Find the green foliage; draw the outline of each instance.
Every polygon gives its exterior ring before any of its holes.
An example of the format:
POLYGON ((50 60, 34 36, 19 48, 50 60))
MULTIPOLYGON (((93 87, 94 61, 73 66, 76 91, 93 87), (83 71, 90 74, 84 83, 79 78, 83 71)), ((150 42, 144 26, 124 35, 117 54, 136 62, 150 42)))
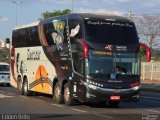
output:
MULTIPOLYGON (((155 61, 160 61, 160 51, 152 50, 151 59, 155 61)), ((144 61, 146 61, 146 52, 144 48, 142 46, 140 49, 141 60, 144 61)))
POLYGON ((141 47, 140 49, 140 53, 141 57, 143 57, 147 54, 146 53, 145 49, 141 47))
POLYGON ((71 13, 71 10, 67 9, 63 10, 62 11, 60 10, 54 10, 53 12, 49 12, 47 11, 41 14, 42 15, 42 19, 50 18, 51 17, 63 15, 71 13))

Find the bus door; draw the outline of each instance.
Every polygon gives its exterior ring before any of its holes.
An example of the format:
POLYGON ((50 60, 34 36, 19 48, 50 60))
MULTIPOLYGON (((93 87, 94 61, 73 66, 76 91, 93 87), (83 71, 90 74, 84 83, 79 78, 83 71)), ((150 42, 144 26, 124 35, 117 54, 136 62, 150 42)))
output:
POLYGON ((73 74, 73 94, 77 94, 75 96, 79 97, 79 99, 83 98, 85 94, 84 89, 84 85, 83 87, 82 82, 84 79, 84 63, 83 50, 82 46, 78 41, 82 40, 83 39, 84 39, 82 31, 83 27, 82 29, 82 22, 81 17, 77 16, 69 16, 69 21, 68 21, 70 37, 71 51, 72 66, 73 74))

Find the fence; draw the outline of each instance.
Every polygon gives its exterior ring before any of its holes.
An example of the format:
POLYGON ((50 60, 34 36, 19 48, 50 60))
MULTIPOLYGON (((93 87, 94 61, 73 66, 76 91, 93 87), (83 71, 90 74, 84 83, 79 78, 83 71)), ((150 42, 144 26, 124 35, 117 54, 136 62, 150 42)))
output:
POLYGON ((160 62, 142 62, 141 67, 141 79, 142 81, 146 80, 153 81, 160 81, 160 62))

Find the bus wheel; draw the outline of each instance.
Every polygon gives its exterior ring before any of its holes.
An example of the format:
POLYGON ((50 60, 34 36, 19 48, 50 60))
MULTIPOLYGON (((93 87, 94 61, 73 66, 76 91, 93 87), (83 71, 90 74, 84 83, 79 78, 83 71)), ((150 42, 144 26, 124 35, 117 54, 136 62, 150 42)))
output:
POLYGON ((73 104, 73 100, 70 95, 70 93, 69 84, 67 82, 64 86, 64 100, 65 104, 69 106, 73 104))
POLYGON ((7 83, 7 86, 10 87, 10 83, 7 83))
POLYGON ((109 106, 114 107, 118 107, 118 106, 120 102, 121 101, 109 101, 109 106))
POLYGON ((24 95, 27 96, 31 96, 32 94, 32 93, 28 88, 28 82, 27 78, 25 78, 24 83, 24 95))
POLYGON ((22 81, 20 77, 18 77, 17 82, 17 90, 20 95, 23 95, 24 93, 24 91, 22 81))
POLYGON ((54 92, 53 97, 54 102, 58 104, 62 104, 63 102, 63 94, 62 96, 61 91, 59 83, 57 82, 54 88, 54 90, 53 94, 54 92))

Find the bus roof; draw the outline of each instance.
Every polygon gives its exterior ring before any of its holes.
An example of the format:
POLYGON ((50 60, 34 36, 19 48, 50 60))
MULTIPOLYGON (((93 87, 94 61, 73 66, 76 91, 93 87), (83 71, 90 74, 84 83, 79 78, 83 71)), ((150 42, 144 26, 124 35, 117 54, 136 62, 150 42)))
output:
POLYGON ((0 65, 10 65, 8 63, 4 62, 0 62, 0 65))
POLYGON ((37 21, 27 24, 15 27, 14 30, 25 28, 29 27, 38 26, 38 25, 40 21, 37 21))
MULTIPOLYGON (((67 15, 70 16, 75 16, 79 15, 80 16, 84 19, 104 19, 110 21, 120 21, 127 22, 131 22, 133 21, 125 17, 112 14, 98 13, 71 13, 67 15)), ((46 21, 48 19, 52 19, 55 17, 52 17, 50 18, 45 19, 42 21, 46 21)), ((57 17, 63 16, 65 15, 61 15, 59 16, 54 16, 57 17)))
MULTIPOLYGON (((131 20, 125 17, 112 14, 97 13, 77 13, 84 19, 104 19, 109 20, 113 21, 112 20, 119 21, 123 21, 126 22, 124 21, 128 22, 127 21, 130 22, 131 22, 131 20)), ((74 16, 74 13, 73 14, 74 16)))
MULTIPOLYGON (((103 19, 111 21, 119 21, 130 22, 132 21, 126 18, 127 17, 118 16, 113 14, 109 14, 97 13, 72 13, 67 15, 74 15, 72 16, 76 15, 74 16, 79 15, 84 19, 103 19)), ((27 24, 15 27, 14 30, 25 28, 29 27, 38 26, 38 25, 40 21, 37 21, 27 24)), ((49 18, 47 19, 52 19, 53 18, 49 18)), ((42 20, 45 21, 46 19, 42 20)), ((59 17, 57 16, 56 16, 54 17, 59 17)), ((63 16, 62 14, 61 16, 63 16)))

